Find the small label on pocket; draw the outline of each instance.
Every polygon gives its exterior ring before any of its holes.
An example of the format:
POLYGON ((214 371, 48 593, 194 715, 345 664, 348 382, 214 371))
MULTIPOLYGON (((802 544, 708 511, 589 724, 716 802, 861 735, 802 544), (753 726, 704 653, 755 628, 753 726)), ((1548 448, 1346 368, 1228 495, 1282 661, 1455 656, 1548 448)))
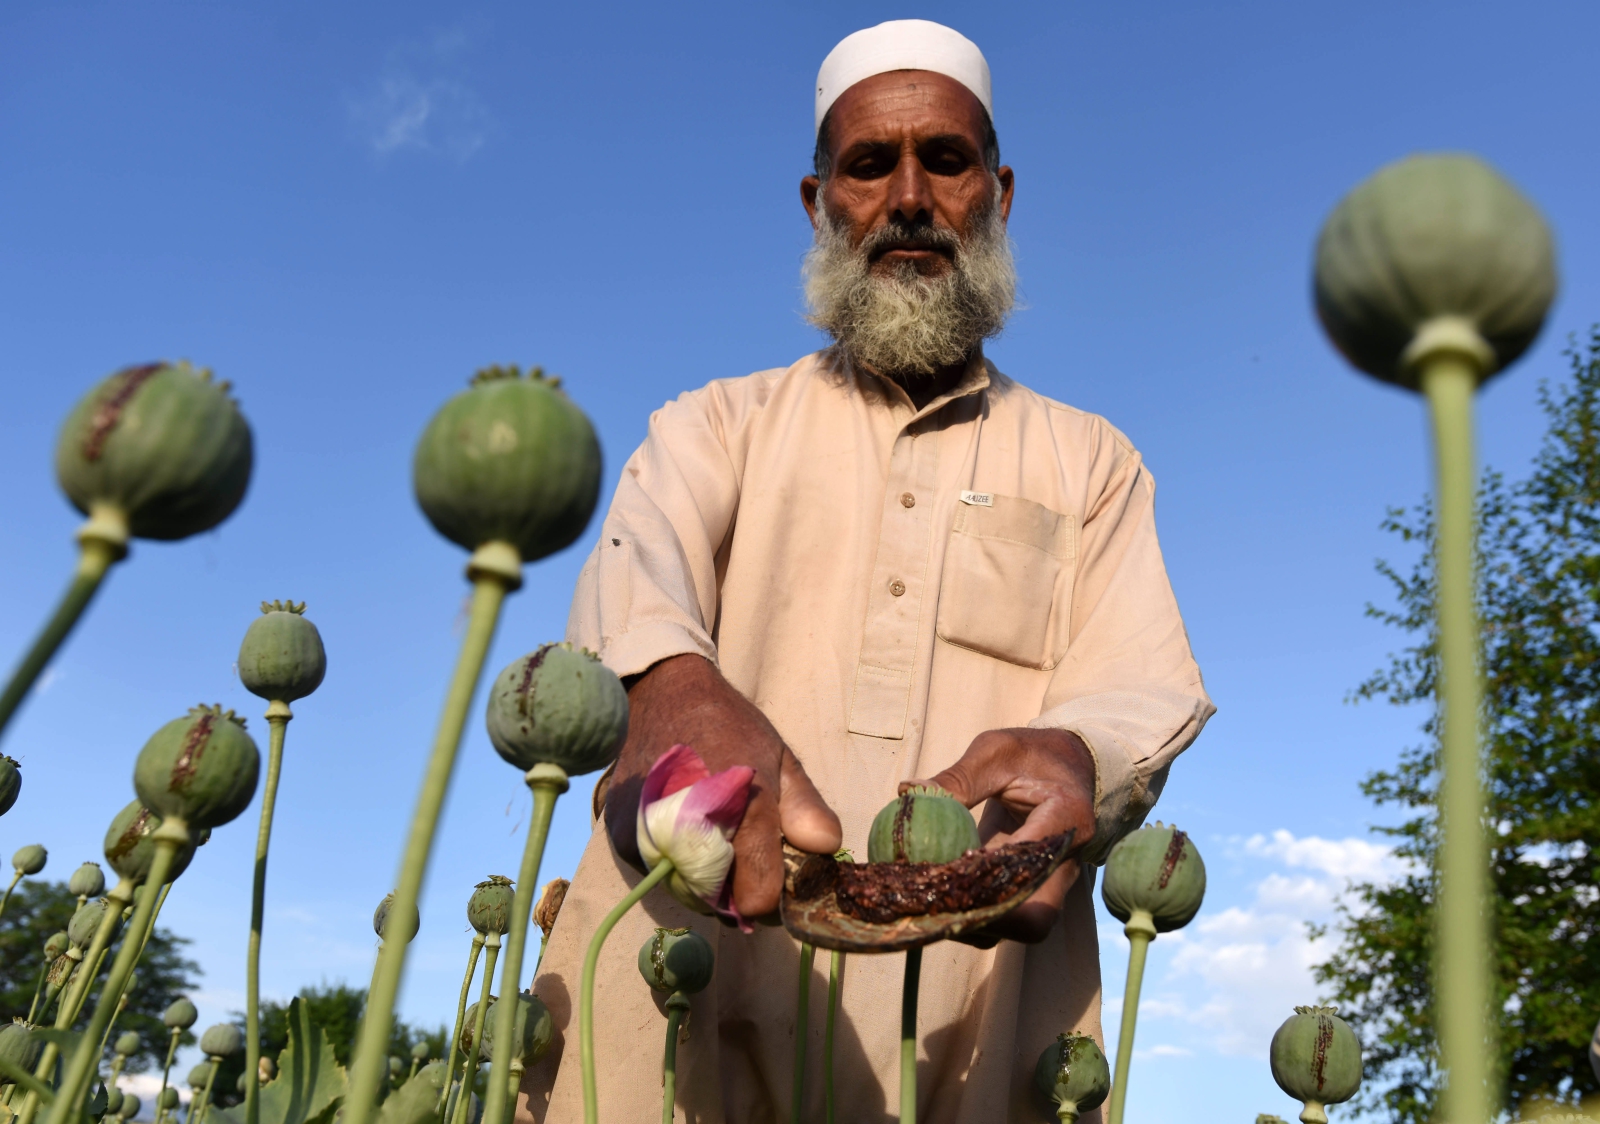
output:
POLYGON ((969 491, 961 491, 960 500, 965 504, 988 507, 993 507, 994 503, 993 493, 969 491))

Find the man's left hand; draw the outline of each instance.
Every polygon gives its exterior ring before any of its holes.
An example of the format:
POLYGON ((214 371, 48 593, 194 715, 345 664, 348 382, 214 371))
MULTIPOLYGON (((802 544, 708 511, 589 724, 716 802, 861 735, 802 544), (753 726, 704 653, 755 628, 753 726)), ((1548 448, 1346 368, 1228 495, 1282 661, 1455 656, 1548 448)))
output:
MULTIPOLYGON (((988 731, 975 738, 959 761, 925 782, 946 789, 969 808, 988 799, 980 830, 989 849, 1008 843, 1043 839, 1074 830, 1073 849, 1080 849, 1095 835, 1094 796, 1096 771, 1092 754, 1076 734, 1058 729, 1010 728, 988 731)), ((1078 862, 1068 859, 1028 901, 980 933, 1034 944, 1044 940, 1056 923, 1065 895, 1079 875, 1078 862)))

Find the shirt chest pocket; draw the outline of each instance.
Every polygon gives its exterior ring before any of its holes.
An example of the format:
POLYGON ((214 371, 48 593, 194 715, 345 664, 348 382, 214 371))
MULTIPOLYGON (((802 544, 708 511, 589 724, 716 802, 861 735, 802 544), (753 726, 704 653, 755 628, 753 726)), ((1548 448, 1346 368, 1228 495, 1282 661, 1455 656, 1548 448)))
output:
POLYGON ((992 506, 959 503, 946 550, 938 604, 937 635, 947 642, 1022 666, 1048 671, 1065 655, 1077 542, 1076 519, 1029 500, 992 494, 992 506))

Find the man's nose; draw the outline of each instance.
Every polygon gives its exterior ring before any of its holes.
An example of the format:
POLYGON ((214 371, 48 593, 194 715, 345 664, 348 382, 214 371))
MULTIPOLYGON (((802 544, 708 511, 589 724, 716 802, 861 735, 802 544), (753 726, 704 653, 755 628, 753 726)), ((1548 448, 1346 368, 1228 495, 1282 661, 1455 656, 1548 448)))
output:
POLYGON ((889 212, 887 218, 891 222, 914 224, 932 224, 934 205, 931 178, 919 158, 914 146, 907 144, 890 178, 889 212))

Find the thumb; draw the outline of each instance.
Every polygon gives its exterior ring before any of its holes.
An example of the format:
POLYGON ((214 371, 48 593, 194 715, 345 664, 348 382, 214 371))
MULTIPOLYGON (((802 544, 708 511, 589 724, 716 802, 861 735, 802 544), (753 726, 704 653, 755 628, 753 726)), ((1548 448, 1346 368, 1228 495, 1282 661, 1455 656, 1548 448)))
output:
POLYGON ((796 757, 786 746, 783 751, 780 772, 779 816, 781 832, 790 844, 803 851, 816 854, 834 854, 842 844, 842 829, 838 817, 826 803, 796 757))

